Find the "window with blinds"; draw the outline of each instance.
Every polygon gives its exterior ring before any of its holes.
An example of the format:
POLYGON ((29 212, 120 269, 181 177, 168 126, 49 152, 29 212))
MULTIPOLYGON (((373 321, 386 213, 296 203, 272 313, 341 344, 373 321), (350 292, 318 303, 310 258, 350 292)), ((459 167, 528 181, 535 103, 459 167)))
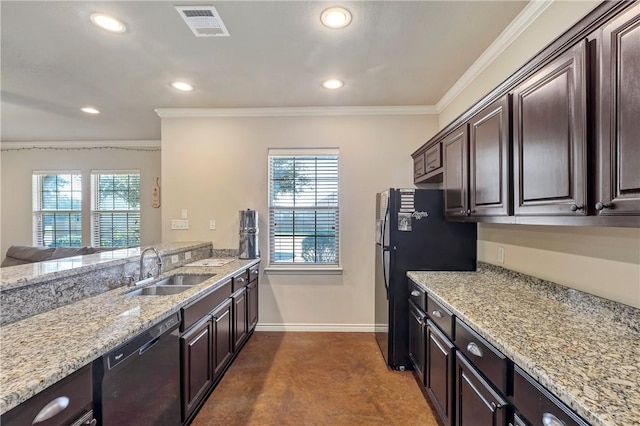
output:
POLYGON ((51 172, 33 172, 32 178, 33 198, 33 244, 37 246, 57 247, 61 246, 68 247, 82 247, 82 216, 81 212, 82 194, 81 175, 79 171, 51 172))
POLYGON ((334 150, 297 150, 293 151, 269 150, 269 261, 271 265, 308 265, 337 266, 339 262, 339 181, 338 152, 334 150))
POLYGON ((138 171, 92 171, 91 177, 92 185, 92 246, 97 247, 131 247, 140 245, 140 175, 138 171))

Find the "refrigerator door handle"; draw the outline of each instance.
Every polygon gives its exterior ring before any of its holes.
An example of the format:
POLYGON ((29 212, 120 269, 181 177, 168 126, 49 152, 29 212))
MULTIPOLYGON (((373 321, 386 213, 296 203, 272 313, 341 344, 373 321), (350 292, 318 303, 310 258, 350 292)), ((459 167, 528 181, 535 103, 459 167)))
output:
POLYGON ((389 248, 387 246, 387 241, 385 241, 387 224, 389 217, 389 200, 386 205, 384 217, 382 224, 381 235, 381 256, 383 271, 383 275, 385 287, 387 294, 387 298, 388 300, 389 279, 388 281, 387 274, 385 258, 385 252, 389 252, 389 248))

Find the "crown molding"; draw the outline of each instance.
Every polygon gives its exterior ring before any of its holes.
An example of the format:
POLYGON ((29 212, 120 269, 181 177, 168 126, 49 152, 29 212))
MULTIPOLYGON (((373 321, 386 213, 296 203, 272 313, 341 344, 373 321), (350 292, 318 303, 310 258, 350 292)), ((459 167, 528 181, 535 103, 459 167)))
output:
POLYGON ((161 118, 194 118, 217 117, 279 117, 302 116, 341 116, 376 115, 434 115, 438 113, 436 107, 432 105, 421 105, 417 106, 356 106, 322 107, 275 107, 253 108, 158 108, 154 110, 161 118))
POLYGON ((556 0, 531 0, 517 16, 455 83, 436 104, 436 109, 439 114, 458 96, 507 48, 549 7, 556 0))
POLYGON ((117 140, 113 141, 48 141, 26 142, 18 141, 14 142, 10 141, 6 141, 0 142, 0 149, 4 150, 11 149, 40 148, 105 148, 109 147, 116 148, 158 148, 162 145, 160 140, 117 140))

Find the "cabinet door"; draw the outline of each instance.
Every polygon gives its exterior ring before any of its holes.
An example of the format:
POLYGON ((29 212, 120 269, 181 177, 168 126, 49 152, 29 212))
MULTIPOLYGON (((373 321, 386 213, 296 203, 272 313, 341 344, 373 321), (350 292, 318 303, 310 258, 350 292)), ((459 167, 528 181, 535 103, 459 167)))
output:
POLYGON ((425 314, 418 309, 412 301, 409 301, 409 357, 414 369, 414 373, 419 380, 420 383, 424 385, 425 348, 425 324, 426 318, 425 314))
POLYGON ((413 158, 414 166, 414 182, 418 181, 422 177, 425 175, 425 157, 424 153, 422 153, 417 156, 413 158))
POLYGON ((198 404, 207 394, 213 383, 214 378, 213 365, 212 337, 213 333, 213 321, 209 318, 195 325, 188 331, 181 336, 180 341, 182 360, 182 380, 181 384, 182 392, 182 409, 183 421, 190 415, 198 404))
POLYGON ((506 412, 507 402, 496 392, 489 385, 459 352, 456 352, 456 399, 454 403, 456 408, 455 424, 459 426, 475 426, 479 425, 488 426, 504 426, 506 421, 506 412))
POLYGON ((258 320, 258 280, 256 279, 250 283, 247 287, 247 308, 248 326, 248 330, 250 331, 254 330, 257 324, 258 320))
POLYGON ((595 208, 599 215, 640 215, 640 53, 640 6, 636 6, 611 22, 603 28, 602 51, 602 68, 599 98, 600 111, 599 160, 600 190, 596 199, 595 208))
POLYGON ((587 198, 586 168, 587 164, 586 149, 586 42, 582 41, 532 76, 514 90, 513 136, 514 140, 514 215, 585 215, 587 198))
POLYGON ((468 204, 468 137, 467 126, 463 125, 456 129, 444 139, 442 145, 444 161, 444 191, 445 213, 446 217, 458 217, 467 216, 468 204))
POLYGON ((427 357, 426 355, 425 384, 428 395, 436 409, 444 425, 449 425, 452 423, 453 405, 453 381, 455 361, 454 352, 454 345, 429 321, 427 326, 426 347, 427 357))
POLYGON ((247 321, 247 305, 246 288, 242 288, 239 292, 234 293, 233 298, 233 314, 234 336, 234 351, 236 351, 247 336, 248 332, 247 321))
POLYGON ((232 309, 232 299, 229 299, 225 302, 213 312, 213 329, 214 377, 222 373, 233 355, 233 332, 232 309))
POLYGON ((506 216, 510 215, 511 197, 510 185, 511 167, 509 133, 510 116, 509 111, 509 98, 505 96, 482 110, 470 120, 469 135, 469 186, 469 205, 471 216, 506 216))

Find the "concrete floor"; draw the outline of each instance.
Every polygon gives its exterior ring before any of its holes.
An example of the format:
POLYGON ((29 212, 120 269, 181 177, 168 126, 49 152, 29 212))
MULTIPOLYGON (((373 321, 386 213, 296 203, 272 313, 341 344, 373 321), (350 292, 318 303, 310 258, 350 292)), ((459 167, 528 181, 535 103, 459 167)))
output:
POLYGON ((438 424, 411 373, 387 370, 372 333, 307 333, 255 332, 192 423, 193 426, 220 425, 410 425, 434 426, 438 424))

